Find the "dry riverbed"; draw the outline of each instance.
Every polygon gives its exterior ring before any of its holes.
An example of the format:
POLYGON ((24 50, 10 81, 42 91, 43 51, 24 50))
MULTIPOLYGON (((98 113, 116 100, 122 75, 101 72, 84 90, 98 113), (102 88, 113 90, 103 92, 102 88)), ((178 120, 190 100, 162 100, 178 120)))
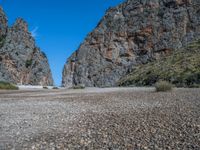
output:
POLYGON ((101 89, 91 88, 93 89, 75 90, 31 90, 9 91, 0 91, 0 150, 9 149, 70 149, 109 149, 113 150, 136 149, 170 149, 193 149, 197 150, 200 149, 200 89, 175 89, 171 92, 163 93, 157 93, 151 88, 109 88, 101 89))

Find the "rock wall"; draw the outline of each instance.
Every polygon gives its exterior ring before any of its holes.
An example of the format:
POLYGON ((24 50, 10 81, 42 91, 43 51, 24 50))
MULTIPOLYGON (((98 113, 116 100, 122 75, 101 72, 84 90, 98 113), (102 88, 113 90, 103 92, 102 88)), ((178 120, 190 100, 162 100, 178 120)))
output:
POLYGON ((84 84, 87 86, 96 86, 100 87, 111 86, 115 86, 118 80, 125 75, 133 70, 134 66, 146 63, 159 58, 164 55, 170 55, 171 52, 182 47, 195 39, 200 38, 200 0, 127 0, 127 1, 114 8, 110 8, 94 30, 88 35, 77 51, 68 59, 63 71, 63 86, 68 87, 78 84, 84 84))
POLYGON ((45 85, 43 86, 49 85, 53 85, 53 81, 50 68, 48 62, 46 55, 35 45, 35 42, 31 34, 28 30, 28 26, 26 22, 22 19, 21 18, 17 19, 13 26, 12 27, 8 27, 7 23, 7 19, 1 7, 0 9, 0 81, 6 81, 17 84, 45 85))

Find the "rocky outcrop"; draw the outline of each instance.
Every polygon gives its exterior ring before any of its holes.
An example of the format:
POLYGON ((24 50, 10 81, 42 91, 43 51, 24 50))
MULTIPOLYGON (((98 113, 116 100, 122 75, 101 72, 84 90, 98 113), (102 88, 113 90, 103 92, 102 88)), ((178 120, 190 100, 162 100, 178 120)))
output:
POLYGON ((125 75, 133 70, 134 67, 139 64, 144 64, 159 58, 164 55, 169 55, 173 51, 180 48, 195 39, 200 38, 200 0, 127 0, 127 1, 114 8, 109 9, 106 14, 95 29, 86 38, 77 51, 68 59, 63 71, 63 86, 69 87, 78 84, 84 84, 87 86, 115 86, 118 80, 125 75))
POLYGON ((40 50, 35 44, 35 42, 31 34, 28 30, 28 26, 26 22, 22 19, 17 19, 15 23, 12 27, 8 27, 7 24, 7 19, 1 7, 0 10, 0 81, 6 81, 17 84, 21 84, 42 85, 53 85, 53 81, 51 73, 46 55, 42 52, 40 50))
POLYGON ((0 8, 0 49, 3 45, 3 41, 5 37, 7 30, 8 26, 7 28, 7 19, 1 7, 0 8))
POLYGON ((164 59, 161 59, 153 61, 153 62, 142 65, 138 65, 132 72, 124 76, 118 81, 118 85, 121 86, 153 86, 160 81, 166 81, 178 87, 195 88, 200 87, 200 66, 199 68, 200 60, 200 39, 196 41, 195 41, 184 47, 178 50, 173 52, 173 54, 168 56, 164 56, 164 59))

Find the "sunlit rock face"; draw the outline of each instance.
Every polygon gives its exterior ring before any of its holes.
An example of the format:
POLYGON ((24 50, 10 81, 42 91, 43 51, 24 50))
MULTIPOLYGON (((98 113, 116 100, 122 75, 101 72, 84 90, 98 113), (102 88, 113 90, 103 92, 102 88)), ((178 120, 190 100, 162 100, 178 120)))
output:
POLYGON ((123 76, 130 72, 137 65, 147 63, 155 59, 159 59, 161 56, 170 55, 171 52, 182 47, 195 39, 200 38, 200 0, 129 0, 114 8, 110 8, 94 30, 88 35, 79 48, 66 62, 63 72, 63 86, 68 87, 78 84, 84 84, 87 86, 96 86, 100 87, 115 86, 118 80, 123 76))
POLYGON ((17 84, 21 84, 42 85, 53 85, 53 81, 50 68, 48 62, 46 55, 35 45, 35 43, 34 39, 31 34, 28 30, 28 26, 26 22, 22 19, 21 18, 17 19, 13 26, 8 28, 7 23, 7 19, 4 13, 2 8, 0 8, 0 81, 6 81, 17 84))

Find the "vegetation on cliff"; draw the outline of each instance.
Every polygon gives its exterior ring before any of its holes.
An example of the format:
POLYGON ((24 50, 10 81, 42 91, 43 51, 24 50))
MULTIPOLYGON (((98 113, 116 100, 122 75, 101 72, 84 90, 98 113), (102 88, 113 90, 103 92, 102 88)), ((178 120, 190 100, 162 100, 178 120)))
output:
POLYGON ((171 55, 147 64, 138 66, 134 69, 134 71, 122 78, 121 79, 118 83, 121 86, 150 86, 154 85, 157 81, 162 80, 168 81, 178 87, 200 87, 200 52, 200 40, 198 40, 190 44, 185 48, 176 51, 171 55))
POLYGON ((0 90, 18 90, 18 87, 8 82, 0 81, 0 90))

